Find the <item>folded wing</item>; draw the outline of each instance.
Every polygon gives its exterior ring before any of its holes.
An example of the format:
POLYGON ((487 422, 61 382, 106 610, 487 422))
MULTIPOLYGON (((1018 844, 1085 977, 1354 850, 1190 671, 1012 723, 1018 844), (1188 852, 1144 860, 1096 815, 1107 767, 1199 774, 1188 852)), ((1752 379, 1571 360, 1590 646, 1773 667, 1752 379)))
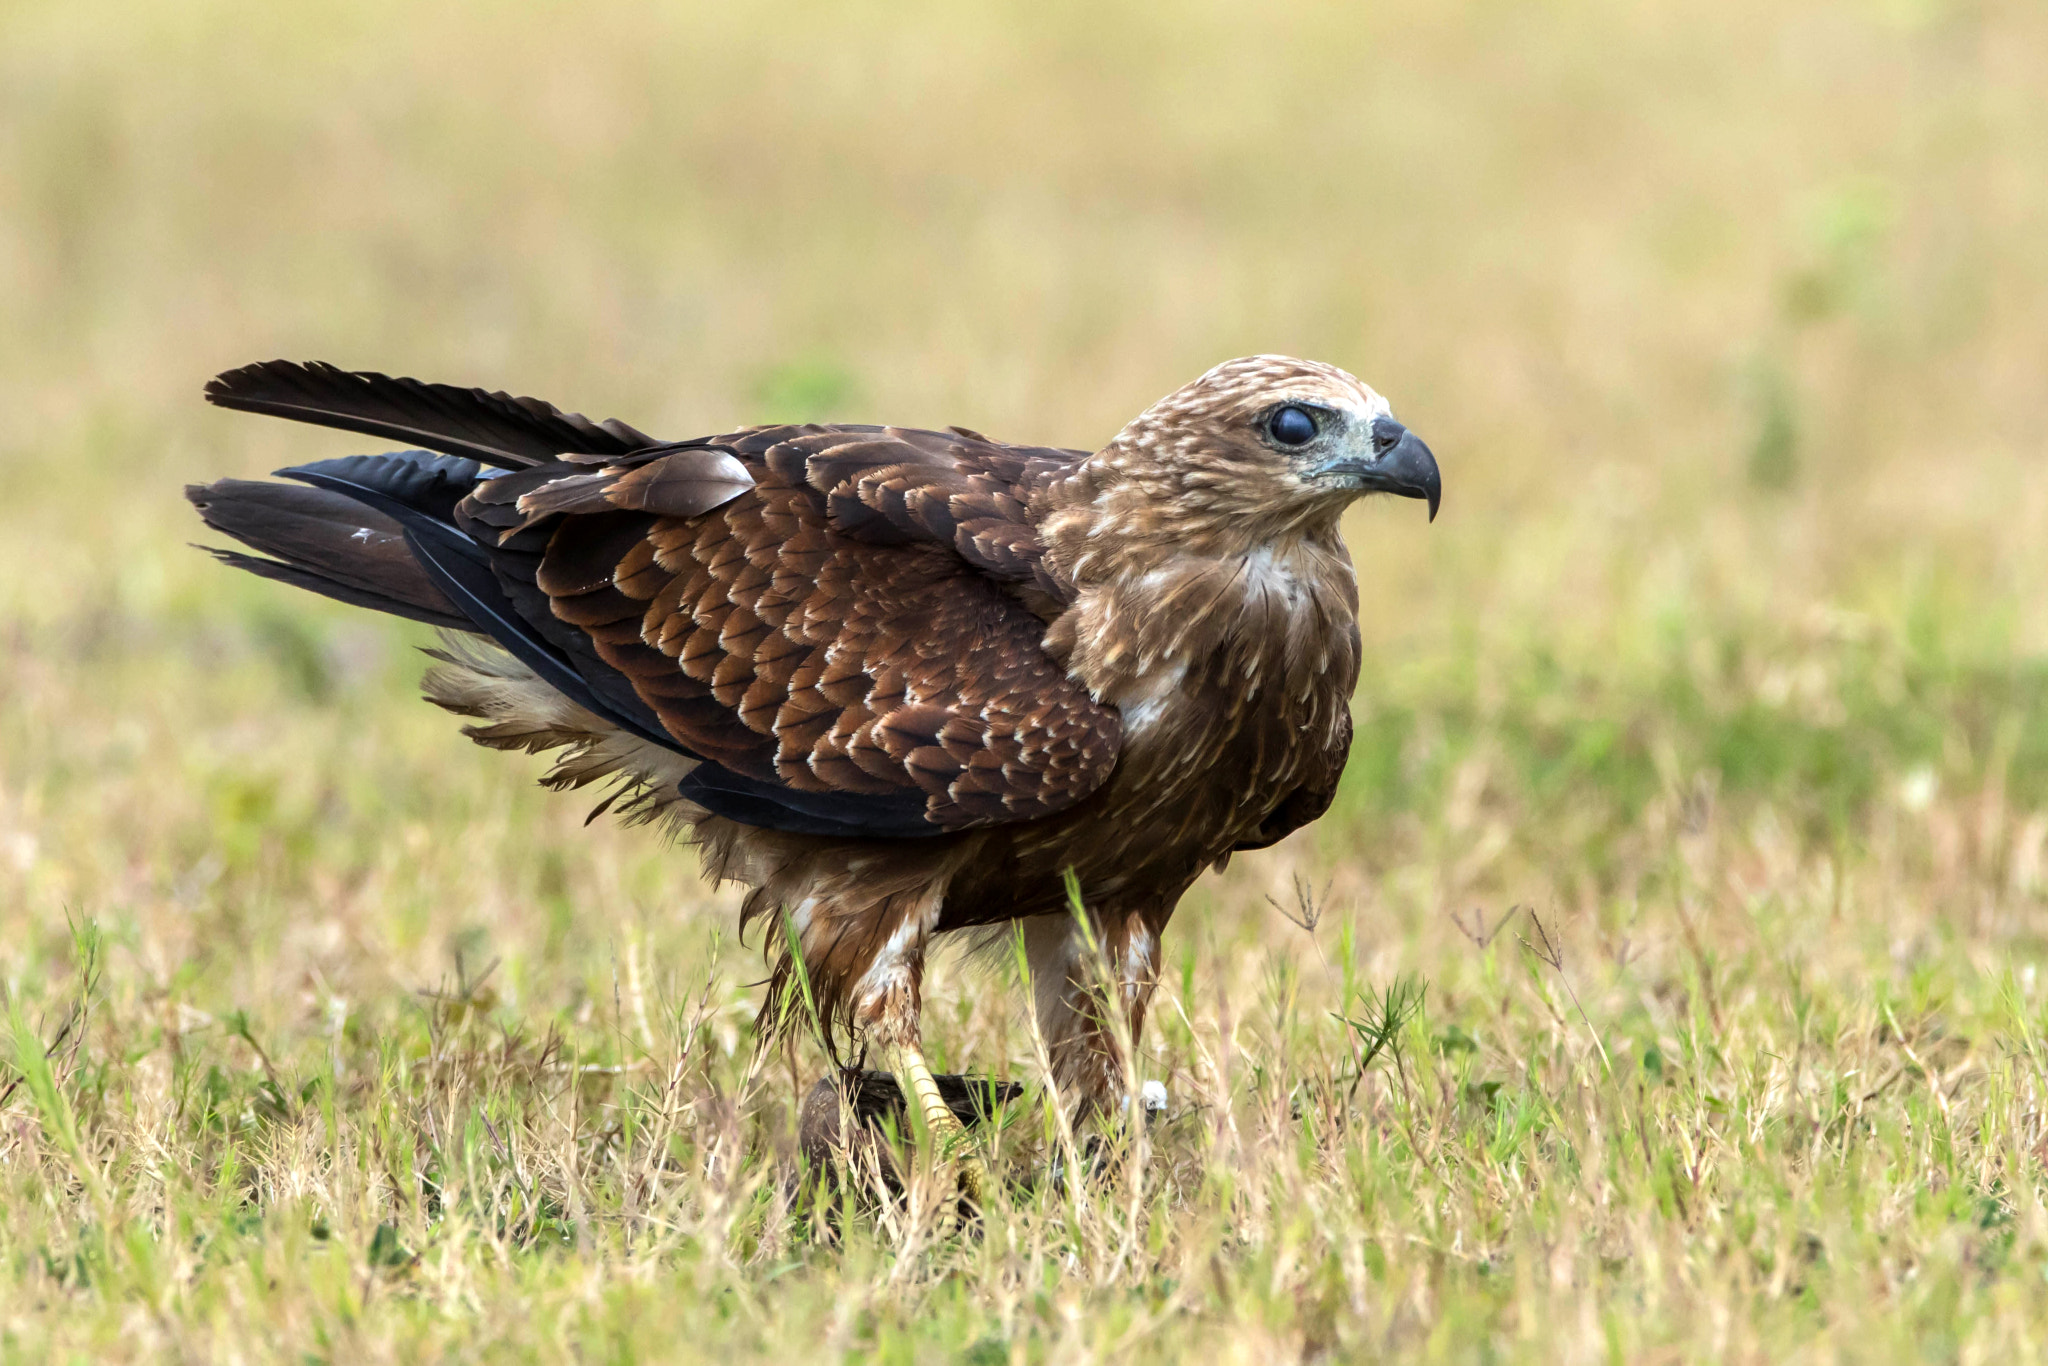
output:
POLYGON ((257 538, 233 480, 194 493, 210 523, 279 558, 243 566, 366 605, 434 621, 452 617, 496 640, 559 691, 615 725, 698 760, 681 793, 719 816, 766 828, 830 836, 901 839, 1040 817, 1072 806, 1100 786, 1116 763, 1120 722, 1044 654, 1042 612, 1066 590, 1045 568, 1025 507, 1033 481, 1059 476, 1078 453, 1000 445, 972 435, 845 427, 765 428, 687 443, 659 444, 617 423, 593 423, 528 399, 314 370, 318 398, 285 403, 300 382, 274 364, 264 370, 261 404, 241 382, 230 405, 412 439, 445 452, 352 457, 279 472, 362 512, 353 531, 331 501, 297 509, 320 533, 302 543, 265 521, 257 538), (350 558, 359 531, 385 559, 374 575, 350 558), (391 563, 394 532, 417 570, 391 563), (483 454, 510 473, 484 470, 483 454))

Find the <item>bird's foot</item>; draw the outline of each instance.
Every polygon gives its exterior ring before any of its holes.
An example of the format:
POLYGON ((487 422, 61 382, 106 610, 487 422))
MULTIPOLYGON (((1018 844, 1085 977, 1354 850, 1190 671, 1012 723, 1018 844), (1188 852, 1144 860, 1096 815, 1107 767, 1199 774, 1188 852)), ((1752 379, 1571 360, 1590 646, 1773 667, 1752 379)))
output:
POLYGON ((901 1051, 907 1088, 918 1106, 936 1160, 953 1164, 963 1202, 980 1211, 989 1187, 988 1169, 980 1153, 974 1150, 975 1141, 942 1096, 938 1084, 918 1048, 906 1045, 901 1051))
MULTIPOLYGON (((1125 1096, 1119 1122, 1109 1123, 1106 1115, 1097 1112, 1108 1128, 1082 1136, 1074 1146, 1075 1169, 1084 1182, 1098 1177, 1130 1140, 1130 1097, 1125 1096)), ((1148 1130, 1165 1119, 1169 1106, 1169 1096, 1164 1083, 1157 1080, 1146 1080, 1137 1094, 1144 1127, 1148 1130)), ((1047 1175, 1055 1189, 1067 1180, 1068 1166, 1065 1153, 1056 1153, 1048 1164, 1047 1175)))
POLYGON ((987 1164, 979 1152, 969 1152, 956 1156, 955 1173, 961 1198, 964 1204, 977 1213, 983 1208, 990 1181, 987 1164))

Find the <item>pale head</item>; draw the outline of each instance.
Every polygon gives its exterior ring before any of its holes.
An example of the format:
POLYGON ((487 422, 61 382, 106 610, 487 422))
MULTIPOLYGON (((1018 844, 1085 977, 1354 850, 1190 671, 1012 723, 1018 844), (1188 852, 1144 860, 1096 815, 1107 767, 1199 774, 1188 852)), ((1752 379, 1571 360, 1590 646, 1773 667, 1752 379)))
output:
POLYGON ((1328 364, 1265 354, 1225 362, 1149 407, 1090 461, 1106 476, 1103 489, 1120 503, 1136 494, 1168 519, 1207 523, 1223 517, 1271 527, 1332 520, 1351 500, 1376 491, 1426 500, 1433 519, 1439 499, 1439 473, 1429 449, 1394 418, 1386 400, 1351 374, 1328 364))

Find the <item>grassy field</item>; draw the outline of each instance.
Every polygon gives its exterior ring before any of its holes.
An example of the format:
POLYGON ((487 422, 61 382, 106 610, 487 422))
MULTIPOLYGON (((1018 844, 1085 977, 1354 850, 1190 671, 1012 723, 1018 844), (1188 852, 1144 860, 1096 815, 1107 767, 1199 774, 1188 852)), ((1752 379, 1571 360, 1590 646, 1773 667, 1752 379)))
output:
MULTIPOLYGON (((286 5, 0 2, 0 974, 0 1356, 24 1360, 874 1360, 2021 1361, 2048 1350, 2048 42, 2048 10, 2024 0, 1317 5, 286 5), (415 694, 425 634, 228 572, 201 555, 180 484, 356 450, 355 440, 207 410, 197 392, 212 371, 278 354, 514 389, 679 436, 766 417, 875 418, 1086 446, 1213 361, 1259 350, 1317 356, 1361 373, 1439 453, 1447 497, 1433 528, 1408 504, 1361 507, 1347 529, 1366 592, 1357 749, 1336 809, 1318 825, 1201 883, 1175 920, 1141 1071, 1170 1087, 1170 1113, 1091 1183, 1048 1182, 996 1202, 978 1239, 951 1236, 929 1182, 905 1206, 832 1220, 794 1200, 793 1094, 823 1063, 751 1051, 758 954, 685 854, 535 788, 536 763, 474 749, 415 694)), ((943 1061, 1037 1081, 1013 983, 949 964, 925 1012, 943 1061)), ((997 1161, 1040 1170, 1057 1141, 1035 1090, 1007 1116, 997 1161)))

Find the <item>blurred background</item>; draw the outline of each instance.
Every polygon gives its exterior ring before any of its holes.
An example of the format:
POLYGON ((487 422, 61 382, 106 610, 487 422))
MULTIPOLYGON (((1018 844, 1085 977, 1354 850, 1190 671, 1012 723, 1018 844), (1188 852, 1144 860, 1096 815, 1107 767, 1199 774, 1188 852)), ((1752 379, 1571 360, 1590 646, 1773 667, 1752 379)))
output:
POLYGON ((1713 907, 1825 885, 1835 910, 1784 932, 1837 935, 1842 908, 1880 944, 1899 901, 2031 952, 2040 943, 2048 792, 2048 10, 2023 0, 1720 0, 1323 4, 163 4, 12 0, 0 13, 0 865, 0 969, 33 985, 71 953, 67 918, 105 927, 116 995, 175 1030, 234 1007, 312 1032, 403 1008, 417 986, 494 959, 509 1004, 569 1016, 631 973, 729 956, 735 1021, 759 960, 713 942, 731 907, 648 832, 580 825, 587 803, 537 792, 534 763, 474 750, 415 691, 423 633, 224 570, 186 544, 205 538, 180 485, 358 449, 359 439, 208 409, 199 388, 217 370, 278 355, 511 390, 676 437, 774 417, 967 425, 1011 440, 1094 447, 1154 399, 1223 358, 1270 350, 1329 360, 1366 378, 1439 453, 1447 493, 1434 527, 1410 504, 1361 506, 1350 521, 1368 640, 1355 763, 1331 820, 1204 887, 1175 931, 1184 944, 1288 942, 1264 898, 1302 868, 1335 884, 1386 961, 1424 969, 1446 911, 1522 900, 1615 934, 1674 897, 1713 907), (1726 857, 1705 875, 1686 840, 1705 831, 1726 857))

